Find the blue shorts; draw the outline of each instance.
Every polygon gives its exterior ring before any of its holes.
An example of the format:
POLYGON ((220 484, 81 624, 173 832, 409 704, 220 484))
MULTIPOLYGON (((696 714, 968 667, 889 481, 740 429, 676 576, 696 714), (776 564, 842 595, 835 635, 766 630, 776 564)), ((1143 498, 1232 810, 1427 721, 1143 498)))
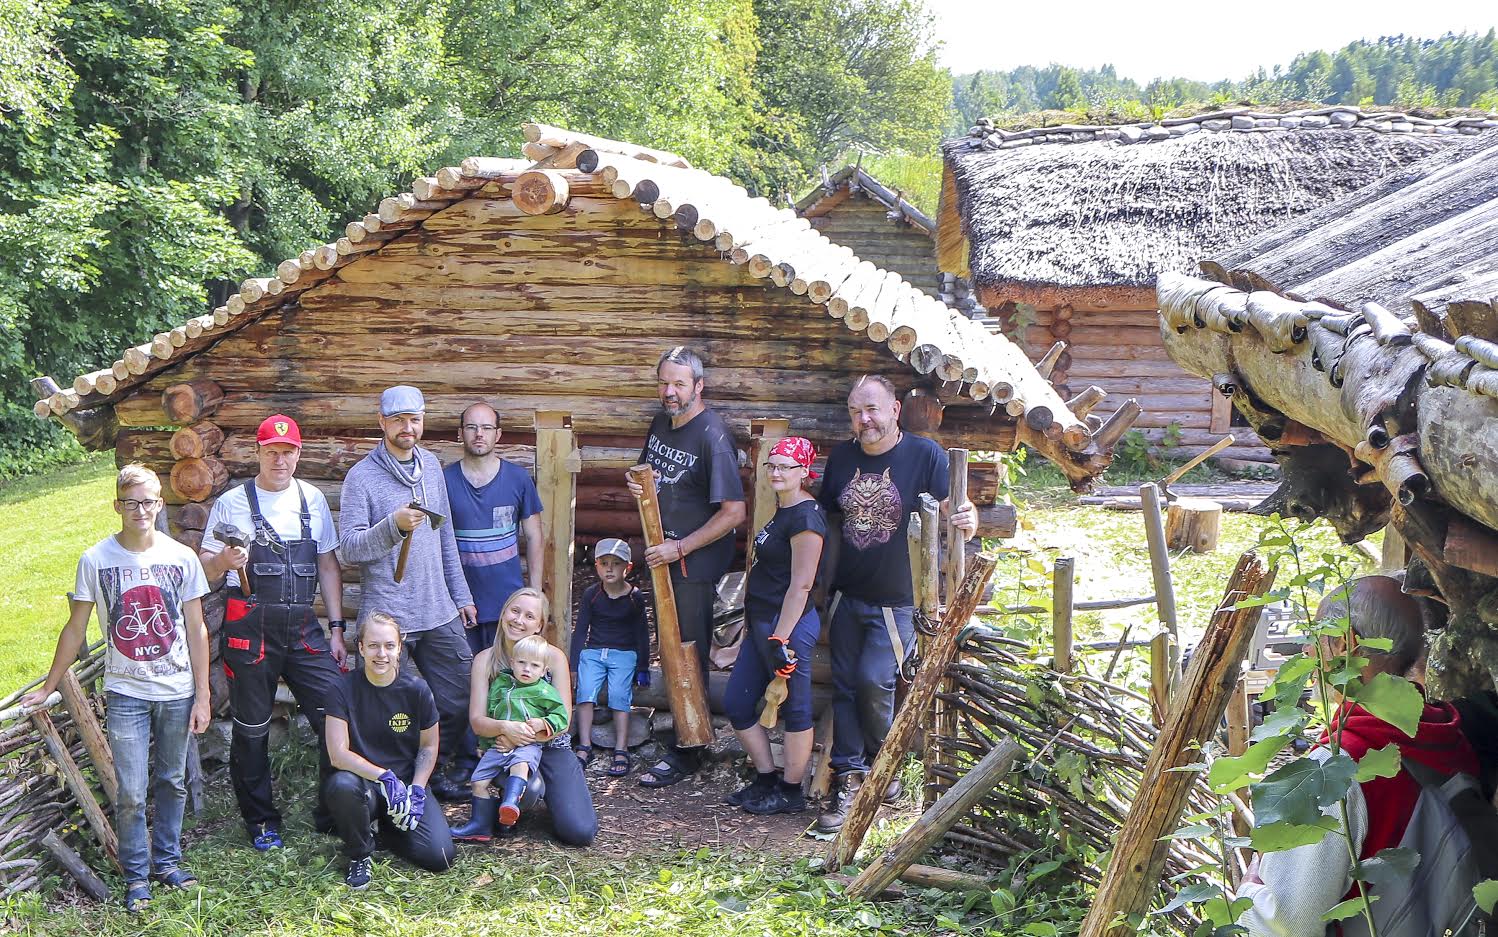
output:
POLYGON ((501 775, 508 775, 512 766, 522 763, 528 765, 532 775, 538 769, 541 757, 541 744, 532 743, 507 751, 492 746, 483 752, 471 777, 472 782, 489 781, 501 775))
POLYGON ((627 711, 631 708, 633 683, 636 672, 637 654, 634 650, 625 650, 610 648, 584 648, 579 655, 576 703, 597 703, 600 689, 607 683, 609 709, 617 711, 627 711))

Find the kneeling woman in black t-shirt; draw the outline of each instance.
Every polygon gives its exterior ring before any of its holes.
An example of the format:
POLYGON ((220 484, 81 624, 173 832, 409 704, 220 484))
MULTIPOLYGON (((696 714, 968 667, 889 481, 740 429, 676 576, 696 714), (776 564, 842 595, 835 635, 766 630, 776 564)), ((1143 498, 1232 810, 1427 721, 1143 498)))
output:
POLYGON ((327 703, 325 736, 333 772, 326 781, 324 792, 330 814, 350 861, 345 881, 352 889, 364 889, 371 879, 371 857, 376 847, 371 822, 379 820, 381 843, 393 853, 426 870, 440 872, 452 867, 456 851, 444 816, 438 804, 427 805, 426 786, 438 759, 438 713, 431 690, 420 677, 400 670, 402 640, 396 620, 377 612, 362 627, 358 645, 363 668, 344 676, 327 703))
POLYGON ((729 802, 755 814, 796 813, 807 807, 801 789, 812 746, 811 658, 820 633, 819 615, 808 599, 816 576, 827 526, 824 510, 803 488, 815 453, 809 441, 799 437, 785 437, 772 449, 765 466, 777 498, 777 511, 755 538, 754 562, 746 586, 746 634, 725 693, 725 709, 758 774, 752 783, 729 797, 729 802), (766 731, 759 723, 755 707, 775 678, 785 677, 787 695, 779 710, 785 726, 783 775, 776 774, 766 731))

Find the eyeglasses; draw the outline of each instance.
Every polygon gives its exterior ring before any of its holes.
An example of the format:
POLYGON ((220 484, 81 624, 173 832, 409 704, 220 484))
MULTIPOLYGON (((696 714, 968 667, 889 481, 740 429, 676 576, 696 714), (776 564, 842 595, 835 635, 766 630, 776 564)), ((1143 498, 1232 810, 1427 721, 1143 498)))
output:
POLYGON ((157 498, 155 499, 116 499, 116 503, 120 505, 126 512, 148 511, 156 507, 161 503, 161 499, 157 498))
POLYGON ((462 429, 466 432, 494 432, 499 428, 495 425, 489 424, 476 424, 468 423, 462 425, 462 429))
POLYGON ((798 463, 786 464, 771 463, 767 462, 762 464, 768 473, 775 474, 782 474, 796 468, 805 468, 798 463))

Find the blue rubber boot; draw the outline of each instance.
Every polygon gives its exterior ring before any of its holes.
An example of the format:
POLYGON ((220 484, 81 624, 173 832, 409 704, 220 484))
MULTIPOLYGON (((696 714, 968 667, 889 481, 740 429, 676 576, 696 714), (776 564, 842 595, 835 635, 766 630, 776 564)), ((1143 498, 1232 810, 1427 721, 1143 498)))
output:
POLYGON ((494 797, 472 797, 471 818, 469 822, 452 830, 453 840, 468 842, 488 842, 493 837, 496 814, 498 807, 494 797))
POLYGON ((518 821, 521 811, 520 802, 527 789, 528 783, 527 778, 513 775, 507 778, 503 800, 500 805, 498 815, 498 822, 502 825, 508 827, 512 826, 518 821))

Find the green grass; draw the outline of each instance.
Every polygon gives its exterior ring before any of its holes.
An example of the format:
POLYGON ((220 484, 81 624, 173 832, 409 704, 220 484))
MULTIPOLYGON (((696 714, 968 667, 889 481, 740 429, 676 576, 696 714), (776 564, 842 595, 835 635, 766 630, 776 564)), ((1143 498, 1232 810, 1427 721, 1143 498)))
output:
POLYGON ((0 594, 5 597, 5 614, 0 619, 0 698, 47 673, 58 633, 67 619, 69 608, 67 594, 73 586, 77 561, 82 551, 117 529, 120 521, 112 509, 114 470, 112 454, 101 454, 85 463, 0 485, 0 508, 7 520, 0 529, 0 594))

